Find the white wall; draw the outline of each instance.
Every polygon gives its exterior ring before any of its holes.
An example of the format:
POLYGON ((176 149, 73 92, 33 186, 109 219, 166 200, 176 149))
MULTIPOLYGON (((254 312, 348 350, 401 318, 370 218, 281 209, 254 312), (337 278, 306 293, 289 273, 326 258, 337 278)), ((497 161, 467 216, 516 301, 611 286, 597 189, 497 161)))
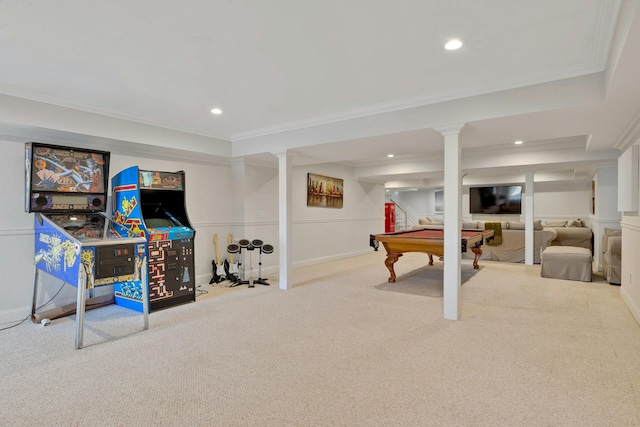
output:
POLYGON ((25 152, 24 143, 12 141, 0 141, 0 169, 3 182, 3 200, 0 212, 0 248, 2 248, 0 259, 0 269, 2 273, 0 280, 0 292, 2 296, 0 300, 0 312, 4 312, 5 316, 0 316, 0 324, 3 318, 9 320, 22 319, 30 313, 34 276, 34 234, 33 230, 34 216, 24 212, 25 200, 25 152))
MULTIPOLYGON (((245 165, 244 181, 242 185, 243 190, 242 221, 234 224, 234 236, 238 239, 244 238, 252 241, 256 239, 262 240, 266 244, 274 245, 274 253, 262 255, 262 276, 278 270, 279 251, 278 244, 279 239, 278 232, 278 180, 279 172, 277 166, 245 165)), ((246 269, 253 265, 254 269, 259 268, 260 255, 257 251, 249 254, 249 258, 244 261, 246 269)), ((259 270, 254 270, 256 278, 259 270)))
MULTIPOLYGON (((640 261, 640 221, 640 217, 637 212, 628 212, 622 216, 621 224, 622 236, 621 287, 620 293, 625 303, 638 323, 640 324, 640 261)), ((640 182, 636 181, 629 181, 629 178, 636 174, 626 173, 630 171, 622 171, 620 178, 626 181, 618 183, 629 192, 638 192, 640 188, 640 182)), ((633 160, 631 167, 638 167, 637 160, 633 160)), ((624 163, 620 163, 620 167, 625 167, 624 163)), ((634 145, 640 144, 640 141, 636 141, 634 145)), ((623 190, 620 194, 627 194, 623 190)))
MULTIPOLYGON (((3 154, 0 158, 0 168, 5 186, 3 208, 0 212, 0 244, 3 249, 0 259, 0 269, 3 273, 0 285, 0 323, 26 317, 31 311, 35 267, 33 263, 34 239, 33 225, 35 214, 24 212, 25 184, 25 156, 24 141, 6 140, 0 140, 0 148, 3 154)), ((231 227, 230 214, 220 201, 232 197, 228 189, 229 171, 228 165, 220 163, 159 159, 111 151, 110 176, 130 166, 136 165, 143 169, 170 171, 184 170, 186 175, 186 195, 187 211, 196 233, 195 252, 196 283, 208 283, 211 276, 211 261, 214 256, 212 237, 214 231, 219 230, 225 234, 231 227), (212 189, 217 194, 212 198, 212 189)), ((41 274, 38 304, 45 302, 61 288, 61 282, 45 274, 41 274)), ((56 297, 54 305, 59 306, 75 301, 76 293, 74 288, 66 285, 56 297)), ((96 288, 96 295, 111 293, 111 286, 96 288)))
POLYGON ((293 234, 294 238, 293 245, 294 267, 324 261, 329 261, 341 257, 366 253, 372 250, 369 246, 369 235, 384 232, 384 185, 356 181, 353 168, 330 164, 294 167, 292 188, 293 200, 292 210, 293 234), (310 207, 306 206, 307 172, 344 179, 344 193, 343 208, 339 209, 334 208, 310 207))
MULTIPOLYGON (((242 238, 262 240, 275 246, 274 254, 263 255, 263 275, 278 271, 278 167, 246 164, 241 177, 234 177, 228 161, 205 159, 178 154, 171 158, 143 154, 111 149, 110 177, 128 167, 136 165, 142 169, 166 171, 185 171, 186 181, 185 186, 187 210, 191 222, 196 231, 195 246, 196 284, 207 286, 212 274, 211 261, 216 257, 212 241, 213 234, 217 232, 221 257, 226 257, 227 234, 233 232, 235 241, 242 238), (239 197, 242 217, 234 217, 234 205, 239 197)), ((370 252, 368 234, 382 232, 384 228, 384 188, 381 184, 362 183, 355 180, 352 168, 335 165, 322 165, 310 167, 293 167, 292 236, 294 266, 308 265, 370 252), (340 209, 306 207, 306 172, 311 172, 344 179, 344 207, 340 209)), ((25 141, 6 137, 0 140, 0 172, 5 184, 3 206, 0 212, 0 245, 3 249, 0 259, 0 269, 3 273, 0 283, 0 325, 24 319, 30 314, 33 295, 34 267, 34 214, 24 211, 24 187, 25 141)), ((42 275, 39 302, 44 302, 60 288, 60 282, 50 276, 42 275)), ((76 289, 66 285, 54 301, 54 307, 75 301, 76 289)), ((111 293, 111 286, 97 288, 97 295, 111 293)), ((253 253, 252 258, 254 269, 258 268, 258 253, 253 253)))
POLYGON ((640 261, 640 227, 640 217, 636 216, 628 216, 624 215, 621 222, 622 234, 622 255, 621 288, 620 293, 625 303, 638 323, 640 324, 640 261))
MULTIPOLYGON (((589 221, 590 201, 590 182, 583 180, 579 181, 567 181, 534 183, 534 219, 566 219, 581 218, 589 221)), ((416 213, 418 217, 431 216, 443 216, 435 213, 435 189, 424 189, 424 190, 393 193, 392 198, 416 213)), ((472 215, 469 211, 469 186, 462 186, 462 212, 463 220, 496 220, 496 215, 472 215)), ((525 203, 524 196, 522 202, 522 215, 500 215, 502 220, 519 221, 524 221, 525 203)), ((410 227, 416 224, 409 224, 410 227)))
POLYGON ((590 181, 583 180, 579 181, 544 182, 534 183, 534 218, 543 220, 548 219, 571 219, 580 218, 585 220, 589 220, 591 194, 590 185, 590 181))
POLYGON ((595 193, 595 199, 594 203, 595 211, 591 215, 589 224, 594 234, 594 258, 595 266, 600 272, 602 269, 602 239, 605 228, 620 229, 621 213, 617 211, 618 190, 617 192, 618 172, 617 164, 599 166, 593 178, 595 193))
POLYGON ((231 199, 230 179, 229 166, 224 163, 199 163, 192 160, 187 161, 176 158, 171 160, 127 155, 121 153, 111 152, 110 177, 131 166, 137 166, 142 169, 164 171, 185 171, 185 196, 187 212, 191 223, 196 232, 196 238, 194 244, 196 277, 197 283, 208 283, 212 273, 211 261, 215 256, 212 237, 214 233, 218 233, 219 243, 224 245, 220 247, 220 253, 223 257, 227 234, 231 229, 231 212, 225 208, 225 201, 231 199))

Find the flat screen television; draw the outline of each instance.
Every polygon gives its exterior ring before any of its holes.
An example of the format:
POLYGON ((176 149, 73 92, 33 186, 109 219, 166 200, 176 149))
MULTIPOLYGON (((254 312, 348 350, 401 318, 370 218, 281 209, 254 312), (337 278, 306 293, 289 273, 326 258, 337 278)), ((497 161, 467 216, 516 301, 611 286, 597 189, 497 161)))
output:
POLYGON ((521 205, 522 185, 504 185, 502 186, 470 187, 469 193, 470 214, 521 214, 521 205))

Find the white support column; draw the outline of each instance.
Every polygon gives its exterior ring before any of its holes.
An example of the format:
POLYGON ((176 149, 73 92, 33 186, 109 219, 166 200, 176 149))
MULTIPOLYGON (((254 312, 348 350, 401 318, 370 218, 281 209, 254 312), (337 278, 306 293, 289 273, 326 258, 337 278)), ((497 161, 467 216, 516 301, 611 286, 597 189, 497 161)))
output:
POLYGON ((525 265, 534 265, 534 184, 534 170, 527 170, 525 173, 525 265))
POLYGON ((460 166, 461 162, 461 151, 459 141, 459 133, 463 125, 437 129, 444 137, 444 261, 444 299, 443 304, 444 318, 450 320, 458 320, 460 316, 461 258, 461 224, 462 220, 461 209, 461 186, 462 182, 460 166))
POLYGON ((282 152, 274 153, 278 158, 279 164, 279 262, 279 288, 285 290, 290 289, 292 285, 292 255, 292 241, 291 232, 292 228, 291 207, 292 181, 292 155, 286 151, 282 152))

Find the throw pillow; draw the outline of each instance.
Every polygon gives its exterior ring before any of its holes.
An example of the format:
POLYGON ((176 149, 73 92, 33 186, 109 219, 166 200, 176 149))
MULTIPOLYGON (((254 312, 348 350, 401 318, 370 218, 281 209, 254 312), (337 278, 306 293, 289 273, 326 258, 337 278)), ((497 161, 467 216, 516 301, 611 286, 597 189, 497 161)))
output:
POLYGON ((478 222, 463 222, 462 225, 462 229, 477 229, 478 227, 478 222))
POLYGON ((521 222, 512 222, 510 221, 508 225, 508 228, 511 230, 525 230, 525 224, 521 222))
POLYGON ((583 221, 580 219, 575 219, 573 220, 569 220, 567 223, 566 227, 584 227, 583 221))
POLYGON ((567 225, 567 221, 545 221, 545 226, 550 227, 564 227, 567 225))
POLYGON ((438 218, 432 218, 434 217, 430 218, 431 222, 431 224, 439 225, 443 225, 444 223, 444 221, 442 219, 438 218))
POLYGON ((541 220, 534 220, 534 230, 543 230, 543 226, 542 225, 541 220))
POLYGON ((419 218, 419 225, 428 225, 432 222, 428 219, 430 218, 419 218))

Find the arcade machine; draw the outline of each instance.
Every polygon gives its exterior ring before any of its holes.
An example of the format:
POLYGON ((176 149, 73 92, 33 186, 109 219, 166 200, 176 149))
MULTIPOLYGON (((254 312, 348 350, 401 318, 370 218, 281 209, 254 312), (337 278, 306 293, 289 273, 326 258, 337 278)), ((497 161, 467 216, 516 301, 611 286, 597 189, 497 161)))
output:
MULTIPOLYGON (((107 198, 109 157, 108 152, 50 145, 32 142, 26 144, 26 212, 35 212, 35 273, 32 317, 33 321, 46 320, 42 313, 37 313, 38 285, 41 271, 77 288, 76 315, 76 349, 82 348, 85 310, 91 303, 91 298, 87 301, 87 287, 93 298, 93 288, 128 280, 135 280, 146 274, 145 255, 146 240, 139 237, 123 237, 113 230, 115 225, 104 213, 107 198)), ((50 318, 73 313, 58 309, 50 318)), ((144 329, 148 328, 148 310, 144 309, 144 329)))
POLYGON ((144 237, 147 242, 148 266, 147 282, 132 281, 119 284, 114 287, 116 304, 139 310, 143 309, 143 291, 147 290, 150 311, 195 301, 194 243, 195 231, 191 226, 187 215, 185 203, 185 175, 183 171, 173 172, 164 172, 140 170, 136 165, 122 171, 112 178, 112 188, 113 218, 117 225, 118 232, 123 235, 144 237))

